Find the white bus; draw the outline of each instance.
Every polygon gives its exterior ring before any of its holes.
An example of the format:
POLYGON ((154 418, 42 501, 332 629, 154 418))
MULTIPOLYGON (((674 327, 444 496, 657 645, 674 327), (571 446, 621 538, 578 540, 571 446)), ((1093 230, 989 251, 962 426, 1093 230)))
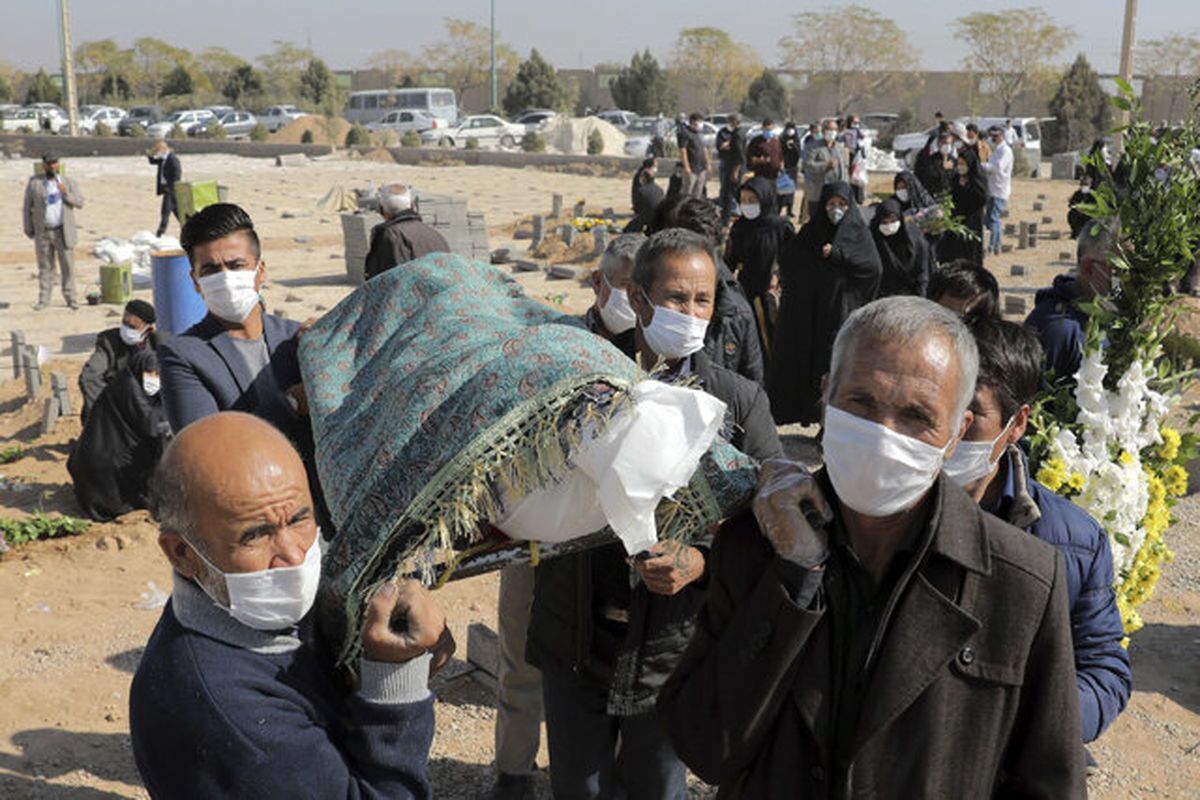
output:
POLYGON ((454 91, 446 88, 402 88, 352 92, 349 96, 343 115, 350 122, 364 124, 377 121, 391 111, 398 109, 422 111, 431 116, 444 121, 449 125, 457 124, 459 114, 454 91))

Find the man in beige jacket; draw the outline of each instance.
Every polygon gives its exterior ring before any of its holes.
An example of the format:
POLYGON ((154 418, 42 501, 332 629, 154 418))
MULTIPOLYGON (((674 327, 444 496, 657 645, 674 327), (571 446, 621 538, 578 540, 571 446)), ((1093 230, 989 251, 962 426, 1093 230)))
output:
POLYGON ((55 261, 62 273, 62 292, 68 306, 73 310, 78 308, 75 291, 73 249, 77 240, 74 210, 83 206, 83 197, 74 181, 60 173, 58 157, 48 154, 43 157, 43 173, 30 178, 27 184, 23 206, 24 234, 34 240, 38 264, 39 295, 35 310, 42 310, 49 305, 55 279, 55 261))

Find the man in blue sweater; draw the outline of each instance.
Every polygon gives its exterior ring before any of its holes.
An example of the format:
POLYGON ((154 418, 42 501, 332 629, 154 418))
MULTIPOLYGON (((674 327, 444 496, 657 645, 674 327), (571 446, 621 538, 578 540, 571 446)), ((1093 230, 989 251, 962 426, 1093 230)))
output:
POLYGON ((155 478, 155 514, 160 526, 159 544, 174 569, 174 591, 147 645, 131 688, 130 717, 134 758, 152 798, 429 798, 426 761, 434 730, 433 700, 427 685, 429 674, 454 651, 441 609, 418 583, 410 581, 385 584, 372 599, 363 632, 363 652, 356 689, 347 689, 315 634, 310 611, 319 583, 322 543, 302 462, 286 438, 268 423, 247 413, 225 412, 205 417, 184 429, 165 453, 155 478))
POLYGON ((1065 559, 1073 645, 1084 742, 1097 739, 1125 707, 1133 686, 1129 658, 1121 643, 1124 634, 1113 588, 1113 563, 1108 535, 1095 520, 1069 500, 1046 489, 1030 477, 1028 459, 1017 444, 1025 434, 1031 404, 1040 388, 1043 357, 1034 332, 1023 326, 994 319, 978 318, 970 323, 976 338, 980 361, 974 400, 970 407, 975 419, 960 445, 946 463, 943 470, 967 490, 985 510, 1057 547, 1065 559))

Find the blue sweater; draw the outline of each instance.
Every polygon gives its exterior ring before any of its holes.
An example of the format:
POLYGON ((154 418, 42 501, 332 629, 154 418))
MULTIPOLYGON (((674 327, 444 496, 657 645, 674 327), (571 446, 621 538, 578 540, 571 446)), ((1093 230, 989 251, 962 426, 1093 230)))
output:
POLYGON ((1076 278, 1060 274, 1054 280, 1051 288, 1038 290, 1035 299, 1035 307, 1023 323, 1037 330, 1044 351, 1046 368, 1053 371, 1055 380, 1072 378, 1080 367, 1085 340, 1087 315, 1076 307, 1075 303, 1079 298, 1076 278))
POLYGON ((401 665, 362 661, 362 688, 348 693, 304 632, 311 615, 296 632, 261 633, 234 621, 191 582, 176 575, 175 591, 150 639, 132 684, 130 718, 134 758, 150 797, 178 800, 189 798, 430 798, 425 765, 434 730, 433 700, 427 688, 428 655, 401 665))
POLYGON ((1113 585, 1113 562, 1108 535, 1094 519, 1069 500, 1050 491, 1029 477, 1026 457, 1017 447, 1010 447, 1002 461, 1006 472, 1006 483, 998 506, 993 511, 996 515, 1059 549, 1065 561, 1073 644, 1084 743, 1098 738, 1124 708, 1133 689, 1129 656, 1120 643, 1124 634, 1113 585))

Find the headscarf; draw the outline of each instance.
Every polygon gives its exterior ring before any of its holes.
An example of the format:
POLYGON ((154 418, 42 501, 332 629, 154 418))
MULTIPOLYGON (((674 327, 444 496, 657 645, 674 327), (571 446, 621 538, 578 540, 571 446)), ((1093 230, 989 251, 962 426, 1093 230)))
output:
POLYGON ((987 187, 986 177, 981 170, 978 155, 973 149, 961 149, 957 156, 966 162, 968 169, 967 177, 968 187, 962 186, 960 180, 963 176, 959 175, 956 170, 951 185, 952 189, 956 192, 969 188, 972 184, 982 188, 986 197, 987 187))
POLYGON ((791 224, 777 213, 777 197, 774 182, 764 177, 757 176, 743 183, 739 190, 751 192, 759 198, 760 214, 756 219, 739 218, 731 228, 729 246, 730 266, 736 269, 740 265, 739 280, 747 296, 751 300, 766 293, 770 283, 772 269, 784 244, 793 232, 791 224))
POLYGON ((817 213, 802 227, 798 235, 797 245, 806 250, 820 251, 825 244, 832 244, 844 260, 856 263, 880 263, 870 231, 855 202, 852 189, 848 183, 841 181, 825 184, 820 195, 817 213), (835 225, 829 218, 826 209, 829 200, 835 196, 847 201, 847 211, 841 222, 835 225))
POLYGON ((895 191, 897 184, 903 180, 907 188, 909 195, 907 202, 897 201, 903 211, 920 210, 932 206, 937 203, 921 182, 911 170, 904 170, 896 175, 893 182, 893 190, 895 191))
POLYGON ((929 278, 928 249, 917 226, 904 220, 900 202, 892 197, 876 207, 870 227, 882 266, 882 274, 879 292, 880 296, 899 294, 918 294, 923 292, 929 278), (901 223, 900 230, 891 236, 885 236, 878 228, 885 217, 892 217, 901 223))

